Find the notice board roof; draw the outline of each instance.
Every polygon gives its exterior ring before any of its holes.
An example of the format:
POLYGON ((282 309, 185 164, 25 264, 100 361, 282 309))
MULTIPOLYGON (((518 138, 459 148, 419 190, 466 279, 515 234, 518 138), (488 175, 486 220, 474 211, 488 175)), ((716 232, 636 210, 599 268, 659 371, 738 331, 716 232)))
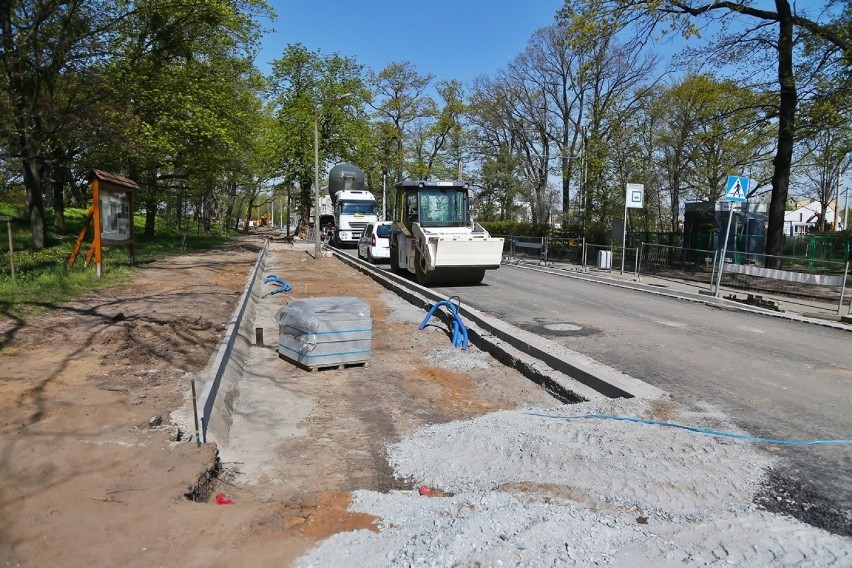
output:
POLYGON ((96 169, 92 169, 86 176, 87 181, 92 182, 95 178, 106 184, 128 190, 138 190, 139 188, 138 184, 132 180, 115 174, 96 169))

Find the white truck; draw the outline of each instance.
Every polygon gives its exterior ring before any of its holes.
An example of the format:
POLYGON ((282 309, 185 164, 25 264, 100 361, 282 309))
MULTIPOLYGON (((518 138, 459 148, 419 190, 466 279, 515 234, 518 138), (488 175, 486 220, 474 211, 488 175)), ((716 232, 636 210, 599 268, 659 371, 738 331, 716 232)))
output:
POLYGON ((370 223, 375 223, 378 219, 376 212, 376 200, 372 193, 365 189, 364 172, 353 164, 336 164, 329 173, 329 184, 328 188, 333 208, 335 228, 333 238, 333 245, 339 247, 346 245, 356 246, 365 227, 370 223))
POLYGON ((404 181, 396 186, 396 203, 394 220, 390 240, 390 262, 392 271, 396 273, 413 273, 420 285, 447 284, 477 284, 482 281, 486 270, 499 268, 502 258, 504 238, 492 238, 484 228, 470 218, 469 189, 468 184, 458 181, 404 181))

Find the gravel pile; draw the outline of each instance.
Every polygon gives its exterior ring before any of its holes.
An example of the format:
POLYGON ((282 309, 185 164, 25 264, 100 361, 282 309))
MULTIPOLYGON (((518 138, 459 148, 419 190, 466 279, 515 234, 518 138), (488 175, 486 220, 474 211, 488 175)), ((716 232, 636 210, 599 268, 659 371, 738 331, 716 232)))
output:
POLYGON ((497 412, 473 420, 433 426, 388 449, 389 459, 398 476, 430 487, 439 497, 420 496, 417 491, 388 493, 356 492, 352 510, 377 516, 380 532, 361 531, 339 534, 325 541, 300 560, 300 566, 440 566, 459 565, 520 566, 584 565, 647 566, 701 565, 852 566, 852 540, 822 531, 788 517, 760 510, 751 501, 765 474, 773 466, 771 457, 754 444, 672 428, 593 418, 564 418, 595 413, 659 419, 718 430, 737 431, 713 408, 681 409, 659 401, 616 400, 550 408, 497 412))

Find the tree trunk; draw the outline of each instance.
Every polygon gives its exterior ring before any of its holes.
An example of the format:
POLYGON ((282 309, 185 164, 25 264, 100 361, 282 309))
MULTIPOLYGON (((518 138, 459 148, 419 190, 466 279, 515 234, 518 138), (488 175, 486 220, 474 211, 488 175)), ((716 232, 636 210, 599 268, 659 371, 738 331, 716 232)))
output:
MULTIPOLYGON (((795 134, 795 116, 797 104, 797 96, 793 64, 793 23, 789 2, 782 0, 776 0, 779 18, 778 71, 780 89, 778 142, 777 153, 773 160, 774 169, 772 179, 772 189, 765 251, 767 255, 781 256, 782 251, 785 207, 787 200, 795 134)), ((765 263, 766 268, 777 268, 780 264, 780 259, 767 257, 765 263)))
MULTIPOLYGON (((562 169, 562 208, 563 228, 567 228, 569 224, 570 200, 570 181, 572 173, 572 158, 563 154, 561 167, 562 169)), ((567 144, 567 137, 563 140, 563 144, 567 144)), ((562 151, 567 153, 567 149, 562 151)))
POLYGON ((310 218, 311 206, 313 202, 313 195, 311 189, 310 178, 300 179, 300 193, 299 210, 300 218, 297 225, 296 233, 300 238, 307 239, 310 234, 310 227, 309 222, 310 218))
POLYGON ((254 207, 254 202, 255 200, 253 192, 252 193, 248 200, 248 204, 246 216, 242 232, 246 235, 249 231, 249 225, 252 218, 252 211, 254 207))
POLYGON ((70 199, 74 206, 81 209, 87 208, 88 202, 87 204, 88 197, 86 189, 88 184, 79 184, 73 181, 72 181, 69 189, 70 199))
POLYGON ((159 202, 155 175, 147 175, 144 187, 145 219, 144 237, 149 238, 153 238, 155 234, 157 211, 158 204, 159 202))
POLYGON ((24 179, 26 191, 26 195, 27 215, 31 231, 31 241, 34 249, 39 250, 44 249, 46 242, 46 228, 44 220, 44 209, 43 192, 42 169, 41 165, 32 160, 26 159, 23 161, 24 179))
POLYGON ((226 184, 227 190, 225 200, 225 209, 222 221, 222 225, 223 229, 228 229, 231 225, 231 221, 234 217, 234 210, 236 202, 237 192, 237 185, 235 181, 229 180, 226 184))
POLYGON ((52 189, 53 211, 53 225, 56 232, 60 234, 64 234, 66 230, 64 212, 64 183, 66 176, 64 165, 57 163, 54 167, 53 172, 52 189))
MULTIPOLYGON (((675 171, 672 180, 672 185, 670 193, 671 197, 671 206, 670 211, 671 215, 670 219, 671 223, 671 232, 677 232, 679 223, 680 191, 681 178, 679 171, 675 171)), ((681 166, 677 165, 674 167, 678 168, 681 166)))

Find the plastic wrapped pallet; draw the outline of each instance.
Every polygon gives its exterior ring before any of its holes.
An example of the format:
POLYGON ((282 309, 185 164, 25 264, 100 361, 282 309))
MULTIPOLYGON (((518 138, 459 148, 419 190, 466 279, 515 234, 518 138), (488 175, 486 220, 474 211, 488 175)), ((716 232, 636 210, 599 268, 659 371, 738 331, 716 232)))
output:
POLYGON ((287 359, 309 368, 327 367, 368 362, 371 356, 372 323, 369 304, 356 297, 322 297, 292 301, 278 312, 277 319, 279 326, 279 355, 287 359))

